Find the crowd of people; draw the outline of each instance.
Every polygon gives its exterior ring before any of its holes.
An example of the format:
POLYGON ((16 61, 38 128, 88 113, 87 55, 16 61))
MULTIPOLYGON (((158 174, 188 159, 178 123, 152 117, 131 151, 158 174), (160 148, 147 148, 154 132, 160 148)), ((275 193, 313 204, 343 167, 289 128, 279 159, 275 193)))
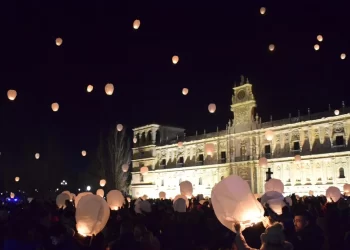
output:
POLYGON ((340 250, 350 249, 350 202, 344 198, 335 203, 328 203, 325 197, 304 197, 297 200, 296 195, 291 196, 293 203, 290 207, 286 201, 282 215, 277 215, 267 205, 265 212, 266 220, 246 228, 242 227, 239 223, 233 223, 231 231, 218 221, 209 201, 201 202, 195 199, 191 200, 186 212, 174 212, 172 200, 147 200, 151 205, 151 209, 135 212, 134 206, 135 200, 125 203, 124 207, 117 211, 111 211, 109 221, 102 232, 92 237, 83 237, 77 233, 75 219, 75 209, 72 202, 67 201, 66 209, 58 209, 54 201, 35 199, 30 203, 12 204, 3 204, 0 211, 1 250, 80 250, 84 249, 103 250, 174 250, 185 249, 192 250, 241 249, 287 250, 291 249, 300 250, 317 250, 321 249, 340 250))

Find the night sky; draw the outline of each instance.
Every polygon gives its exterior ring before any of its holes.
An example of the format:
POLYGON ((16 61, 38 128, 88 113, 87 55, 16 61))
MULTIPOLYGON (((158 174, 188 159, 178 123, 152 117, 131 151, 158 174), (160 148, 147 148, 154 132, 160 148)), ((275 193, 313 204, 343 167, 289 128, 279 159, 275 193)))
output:
POLYGON ((233 84, 240 81, 240 75, 247 76, 252 84, 258 107, 257 111, 264 122, 269 120, 270 114, 275 119, 287 118, 289 112, 296 117, 298 109, 304 115, 309 107, 312 113, 326 110, 329 104, 335 109, 341 107, 341 102, 350 105, 348 90, 348 75, 350 63, 349 5, 344 2, 335 4, 325 1, 305 1, 301 4, 289 1, 164 1, 60 1, 34 0, 21 3, 6 1, 2 3, 0 18, 1 33, 0 46, 0 142, 2 178, 5 184, 13 182, 15 176, 21 176, 21 181, 31 188, 46 176, 49 183, 55 183, 64 178, 71 182, 92 163, 99 140, 99 134, 121 123, 130 131, 134 127, 151 123, 184 127, 189 134, 215 131, 217 125, 221 130, 233 116, 230 107, 233 84), (112 96, 107 96, 103 88, 108 81, 116 87, 112 96), (15 89, 18 94, 15 101, 8 101, 7 94, 8 89, 15 89), (208 113, 208 104, 212 102, 217 104, 216 114, 208 113), (134 30, 132 25, 136 18, 142 22, 139 30, 134 30), (51 110, 52 102, 58 102, 61 108, 56 113, 51 110), (181 58, 177 65, 172 64, 171 57, 176 54, 181 58), (62 37, 64 43, 59 48, 55 43, 56 37, 62 37), (91 93, 85 92, 88 84, 95 86, 91 93), (181 92, 184 87, 189 88, 189 94, 185 97, 181 92), (259 9, 266 6, 266 15, 261 15, 259 9), (273 52, 268 50, 269 43, 276 45, 273 52), (42 155, 39 161, 34 158, 36 151, 42 155), (346 53, 348 57, 344 60, 340 59, 340 53, 346 53), (88 151, 87 157, 80 156, 83 149, 88 151), (316 38, 321 33, 324 41, 318 42, 316 38), (320 45, 320 51, 313 50, 316 43, 320 45))

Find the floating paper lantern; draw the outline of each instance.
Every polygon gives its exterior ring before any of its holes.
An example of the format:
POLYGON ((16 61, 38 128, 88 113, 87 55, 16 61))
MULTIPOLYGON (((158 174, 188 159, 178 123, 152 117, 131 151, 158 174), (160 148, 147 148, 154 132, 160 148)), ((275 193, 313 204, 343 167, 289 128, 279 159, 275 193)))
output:
POLYGON ((265 136, 266 140, 271 141, 272 141, 274 136, 274 132, 270 130, 268 130, 265 132, 265 136))
POLYGON ((314 50, 318 51, 320 48, 321 47, 317 44, 314 45, 314 50))
POLYGON ((133 139, 133 143, 135 143, 136 145, 137 141, 137 137, 134 137, 133 139))
POLYGON ((300 163, 301 161, 301 156, 299 155, 295 155, 294 159, 296 163, 300 163))
POLYGON ((57 103, 52 103, 51 107, 54 112, 57 112, 59 109, 59 104, 57 103))
POLYGON ((56 204, 59 209, 63 208, 63 209, 67 206, 65 205, 67 199, 69 202, 70 198, 70 194, 64 193, 59 194, 56 198, 56 204))
POLYGON ((139 29, 140 25, 140 20, 136 19, 136 21, 135 19, 133 23, 133 27, 135 30, 139 29))
POLYGON ((266 202, 269 206, 276 214, 281 215, 282 213, 282 208, 286 205, 284 201, 284 197, 280 192, 272 191, 267 191, 261 198, 261 205, 262 203, 265 207, 266 202))
POLYGON ((274 191, 278 192, 282 194, 284 190, 284 185, 281 180, 272 178, 273 179, 271 179, 265 183, 265 192, 274 191))
POLYGON ((350 184, 344 184, 343 188, 344 194, 345 196, 349 196, 350 194, 350 184))
POLYGON ((15 182, 19 182, 20 178, 21 177, 15 177, 15 182))
POLYGON ((178 142, 178 146, 179 148, 183 147, 183 142, 178 142))
POLYGON ((140 172, 143 176, 144 175, 148 174, 148 170, 149 171, 147 166, 142 167, 140 168, 140 172))
POLYGON ((260 203, 256 200, 254 195, 253 195, 247 182, 240 177, 235 175, 232 175, 222 180, 212 189, 211 198, 212 205, 214 209, 215 214, 219 221, 230 230, 234 230, 233 223, 238 221, 244 227, 260 221, 262 220, 264 214, 264 210, 260 203))
POLYGON ((323 36, 322 35, 318 35, 317 38, 318 41, 321 42, 323 41, 323 36))
POLYGON ((188 88, 183 88, 182 90, 182 94, 185 95, 187 95, 189 91, 188 88))
POLYGON ((15 198, 15 195, 12 191, 10 194, 10 198, 13 199, 15 198))
POLYGON ((329 202, 336 202, 340 199, 341 195, 341 193, 339 189, 339 188, 332 186, 330 187, 326 190, 326 195, 328 203, 329 202))
POLYGON ((127 172, 129 168, 129 165, 127 164, 123 164, 122 166, 122 170, 123 172, 127 172))
POLYGON ((101 179, 100 182, 100 186, 103 187, 106 185, 106 180, 105 179, 101 179))
POLYGON ((120 191, 118 190, 112 190, 108 192, 107 197, 107 202, 111 210, 117 210, 122 207, 125 201, 124 197, 120 191))
POLYGON ((87 88, 87 92, 92 92, 93 90, 93 86, 92 85, 88 85, 87 88))
POLYGON ((265 14, 266 10, 266 8, 265 7, 261 7, 260 10, 260 14, 263 15, 265 14))
POLYGON ((207 155, 212 156, 213 156, 213 155, 215 151, 215 147, 213 143, 207 143, 204 148, 207 155))
POLYGON ((96 195, 97 195, 103 198, 104 196, 104 190, 103 189, 99 189, 96 191, 96 195))
POLYGON ((314 194, 314 193, 311 189, 309 192, 309 196, 313 196, 314 194))
POLYGON ((275 45, 274 44, 270 44, 269 46, 269 50, 272 51, 274 51, 275 47, 275 45))
POLYGON ((105 86, 105 91, 107 95, 112 95, 114 91, 114 85, 111 83, 107 83, 105 86))
POLYGON ((346 54, 344 53, 343 52, 340 56, 340 57, 343 61, 346 57, 346 54))
POLYGON ((193 190, 192 183, 188 181, 184 181, 179 184, 180 186, 180 193, 188 198, 191 198, 193 193, 193 190))
POLYGON ((118 124, 117 127, 117 131, 119 131, 119 132, 123 130, 123 125, 122 124, 118 124))
POLYGON ((84 150, 83 149, 81 153, 84 158, 87 154, 88 153, 84 150))
POLYGON ((208 109, 210 113, 214 113, 216 110, 216 105, 214 103, 210 103, 212 104, 209 104, 208 109))
POLYGON ((340 111, 338 110, 334 110, 334 113, 337 117, 340 113, 340 111))
POLYGON ((259 160, 259 166, 262 167, 267 167, 268 162, 266 158, 265 157, 261 157, 259 160))
POLYGON ((35 154, 35 159, 39 159, 40 158, 40 154, 38 153, 35 154))
POLYGON ((159 193, 159 198, 163 200, 166 199, 166 193, 162 191, 160 192, 159 193))
POLYGON ((102 231, 106 225, 110 216, 110 210, 108 205, 104 199, 99 196, 95 195, 89 195, 82 198, 76 210, 75 218, 76 220, 76 227, 79 234, 85 237, 88 236, 92 236, 96 235, 102 231))
POLYGON ((173 64, 177 64, 179 61, 179 57, 176 55, 175 54, 172 58, 172 60, 173 64))
POLYGON ((57 46, 61 46, 63 42, 63 39, 59 37, 58 38, 57 37, 55 41, 57 46))
POLYGON ((8 90, 7 94, 8 98, 8 99, 12 101, 16 99, 17 95, 17 94, 16 90, 8 90))
POLYGON ((184 195, 181 194, 176 196, 175 197, 173 200, 173 204, 175 204, 175 203, 178 199, 182 199, 185 200, 186 204, 186 207, 189 207, 189 202, 188 198, 184 195))
POLYGON ((79 193, 76 197, 74 201, 75 206, 77 209, 78 205, 78 204, 81 198, 88 195, 94 195, 90 192, 81 192, 83 193, 79 193))

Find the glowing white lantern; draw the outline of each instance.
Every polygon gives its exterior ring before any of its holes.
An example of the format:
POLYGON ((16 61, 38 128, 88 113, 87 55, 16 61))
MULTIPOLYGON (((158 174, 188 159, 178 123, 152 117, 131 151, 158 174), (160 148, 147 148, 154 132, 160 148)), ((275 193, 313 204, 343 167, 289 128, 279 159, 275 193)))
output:
POLYGON ((112 95, 114 91, 114 85, 111 83, 107 83, 105 86, 105 91, 107 95, 112 95))
POLYGON ((317 44, 314 45, 314 50, 318 51, 320 48, 321 47, 317 44))
POLYGON ((122 166, 122 170, 123 172, 127 172, 129 168, 129 165, 127 164, 123 164, 122 166))
POLYGON ((214 103, 210 103, 212 104, 209 104, 208 109, 210 113, 214 113, 216 110, 216 105, 214 103))
POLYGON ((40 154, 38 153, 35 154, 35 159, 39 159, 40 158, 40 154))
POLYGON ((301 156, 299 155, 295 155, 294 159, 296 163, 300 163, 301 161, 301 156))
POLYGON ((328 203, 329 202, 336 202, 340 199, 341 195, 341 193, 339 189, 339 188, 332 186, 330 187, 326 190, 326 195, 328 203))
POLYGON ((12 101, 16 99, 17 95, 17 94, 16 90, 8 90, 7 94, 8 98, 8 99, 12 101))
POLYGON ((99 189, 96 191, 96 195, 98 195, 103 198, 104 196, 104 190, 103 189, 99 189))
POLYGON ((81 192, 83 193, 79 193, 76 197, 74 201, 75 206, 77 209, 78 205, 78 204, 81 198, 88 195, 94 195, 90 192, 81 192))
POLYGON ((166 193, 162 191, 160 192, 159 193, 159 198, 163 200, 166 199, 166 193))
POLYGON ((123 130, 123 125, 122 124, 118 124, 117 127, 117 131, 119 131, 119 132, 123 130))
POLYGON ((271 179, 265 183, 265 192, 274 191, 278 192, 282 194, 284 190, 284 185, 281 180, 277 179, 273 179, 273 178, 271 179))
POLYGON ((88 85, 87 88, 87 92, 92 92, 93 90, 93 86, 92 85, 88 85))
POLYGON ((344 53, 343 52, 340 56, 340 57, 343 61, 346 57, 346 54, 344 53))
POLYGON ((140 25, 140 20, 136 19, 136 21, 135 19, 133 23, 133 27, 135 30, 139 29, 140 25))
POLYGON ((177 198, 175 202, 174 200, 173 207, 175 212, 184 213, 186 212, 186 206, 187 208, 186 200, 185 200, 182 198, 178 198, 178 200, 177 198))
POLYGON ((66 206, 66 200, 70 201, 70 194, 64 193, 59 194, 56 198, 56 204, 59 209, 63 208, 63 210, 66 206))
POLYGON ((272 51, 274 51, 275 47, 275 45, 274 44, 270 44, 269 46, 269 50, 272 51))
POLYGON ((178 142, 178 146, 179 148, 183 147, 183 142, 178 142))
POLYGON ((15 198, 15 195, 12 191, 10 194, 10 198, 13 199, 15 198))
POLYGON ((173 64, 177 64, 179 61, 179 57, 176 55, 175 54, 172 58, 172 60, 173 64))
POLYGON ((274 136, 274 132, 270 130, 268 130, 265 132, 265 136, 266 140, 271 141, 272 141, 274 136))
POLYGON ((207 143, 206 145, 205 143, 205 148, 204 148, 207 155, 212 156, 213 156, 213 155, 215 151, 215 147, 213 143, 207 143))
POLYGON ((101 179, 100 182, 100 186, 103 187, 106 185, 106 180, 105 179, 101 179))
POLYGON ((334 113, 336 116, 340 114, 340 111, 338 110, 334 110, 334 113))
POLYGON ((175 204, 175 203, 178 199, 182 199, 185 200, 186 204, 186 207, 189 207, 189 202, 188 198, 184 195, 180 194, 181 195, 176 195, 174 199, 173 200, 173 204, 175 204))
POLYGON ((91 186, 87 186, 86 189, 88 191, 92 190, 91 189, 91 186))
POLYGON ((59 109, 59 104, 57 103, 52 103, 51 107, 54 112, 57 112, 59 109))
POLYGON ((179 184, 180 186, 180 193, 188 198, 191 198, 193 193, 193 190, 192 183, 188 181, 184 181, 179 184))
POLYGON ((267 191, 261 198, 261 204, 266 205, 264 204, 268 203, 271 209, 276 213, 280 215, 281 213, 282 215, 282 208, 286 205, 283 200, 284 200, 284 196, 279 192, 275 191, 267 191))
POLYGON ((266 8, 265 7, 261 7, 260 10, 260 14, 263 15, 265 14, 266 10, 266 8))
POLYGON ((187 95, 189 91, 188 88, 183 88, 182 90, 182 94, 185 95, 187 95))
POLYGON ((215 214, 219 221, 230 230, 234 230, 233 223, 238 221, 244 227, 260 221, 262 220, 264 214, 264 210, 260 203, 257 201, 251 191, 248 183, 240 177, 235 175, 232 175, 222 180, 212 189, 211 198, 212 205, 214 209, 215 214))
POLYGON ((84 149, 81 153, 84 158, 87 154, 87 153, 84 149))
POLYGON ((142 167, 140 168, 140 172, 143 176, 144 175, 148 174, 148 170, 149 171, 147 166, 142 167))
POLYGON ((317 38, 318 41, 321 42, 323 41, 323 36, 322 35, 318 35, 317 38))
POLYGON ((57 37, 55 41, 57 46, 61 46, 63 42, 63 39, 59 37, 58 38, 57 37))
POLYGON ((344 194, 345 196, 349 196, 350 194, 350 184, 344 184, 343 188, 344 194))
POLYGON ((88 236, 92 236, 96 235, 103 230, 107 223, 110 216, 110 210, 108 205, 104 199, 99 196, 95 195, 90 195, 88 196, 82 197, 76 210, 75 218, 76 220, 76 227, 79 234, 85 237, 88 236))
POLYGON ((313 196, 314 194, 314 193, 311 189, 309 192, 309 196, 313 196))
POLYGON ((118 190, 112 190, 108 192, 107 197, 107 202, 111 210, 117 210, 122 207, 125 201, 124 197, 120 191, 118 190))
POLYGON ((136 145, 137 141, 137 137, 134 137, 133 139, 133 143, 135 143, 136 145))
POLYGON ((15 182, 19 182, 20 178, 21 177, 15 177, 15 182))
POLYGON ((268 162, 266 158, 265 157, 261 157, 259 160, 259 166, 262 167, 267 167, 268 162))

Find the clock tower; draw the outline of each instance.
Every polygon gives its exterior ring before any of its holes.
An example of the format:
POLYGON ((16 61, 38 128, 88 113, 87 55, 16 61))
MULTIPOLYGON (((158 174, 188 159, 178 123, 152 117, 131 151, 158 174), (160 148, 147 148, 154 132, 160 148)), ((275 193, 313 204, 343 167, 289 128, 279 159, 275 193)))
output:
POLYGON ((252 91, 252 87, 247 78, 246 82, 243 76, 241 76, 241 81, 240 85, 233 88, 234 92, 232 99, 231 111, 233 111, 234 116, 234 120, 233 125, 235 133, 245 132, 250 130, 255 129, 256 124, 254 118, 254 114, 256 106, 256 102, 252 91))

